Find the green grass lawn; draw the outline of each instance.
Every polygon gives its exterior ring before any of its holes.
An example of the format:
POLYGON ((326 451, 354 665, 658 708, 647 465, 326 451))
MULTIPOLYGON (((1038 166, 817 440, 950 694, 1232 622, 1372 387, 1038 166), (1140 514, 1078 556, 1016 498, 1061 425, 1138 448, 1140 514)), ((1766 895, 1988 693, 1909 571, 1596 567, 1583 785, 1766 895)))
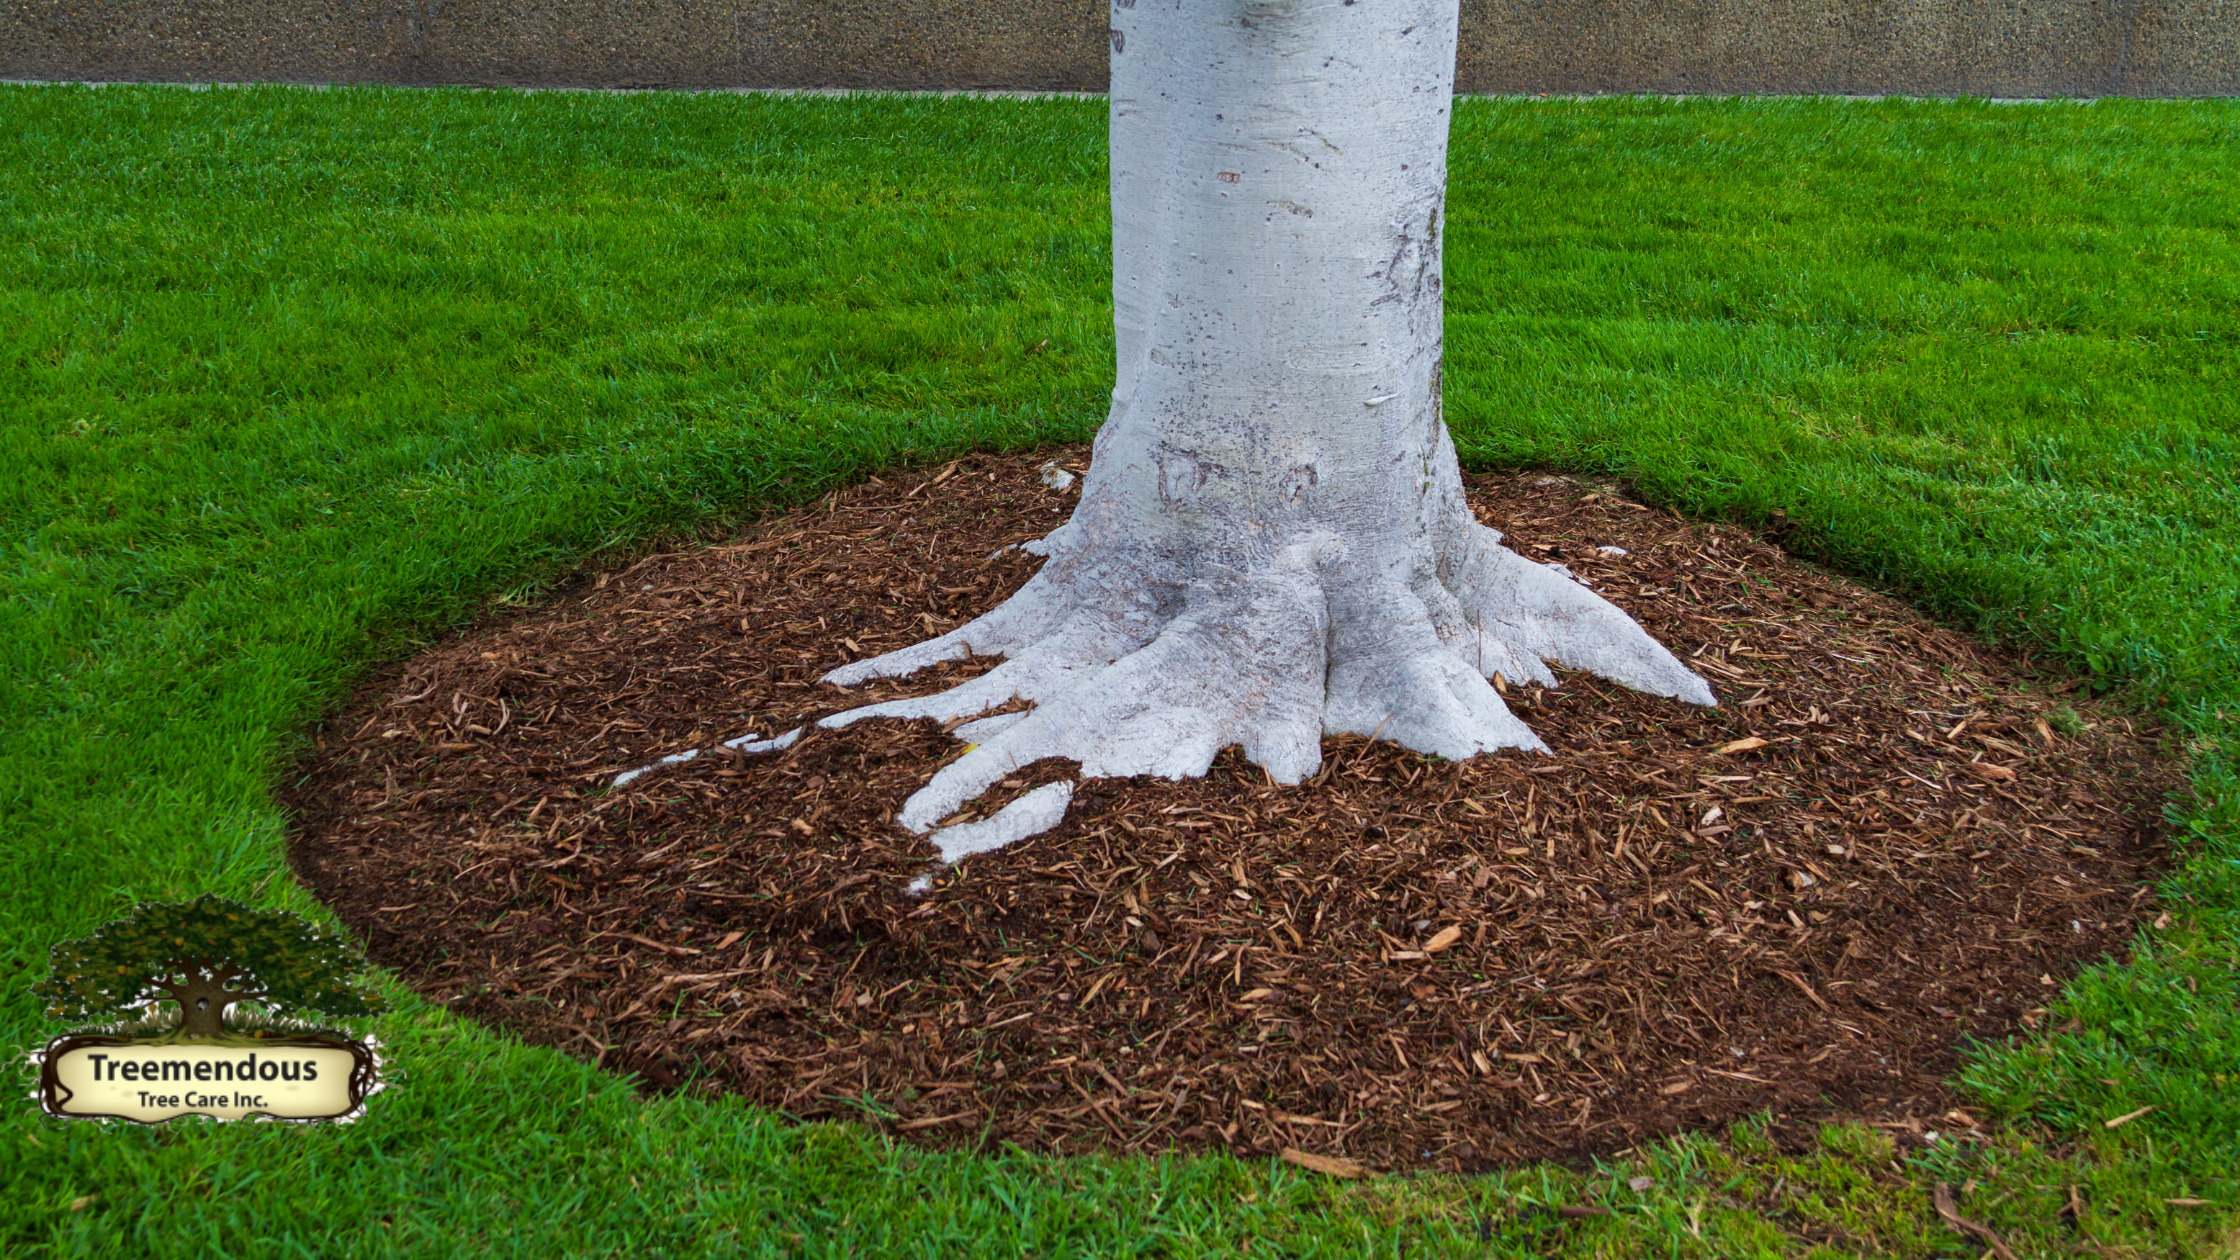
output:
MULTIPOLYGON (((1683 512, 1790 525, 1789 544, 2055 664, 2167 722, 2192 784, 2171 806, 2184 864, 2160 891, 2174 923, 2066 987, 2053 1017, 2075 1031, 1973 1050, 1964 1080, 2003 1127, 1997 1142, 1894 1163, 1873 1132, 1831 1127, 1810 1154, 1775 1152, 1756 1127, 1669 1143, 1612 1166, 1336 1183, 1263 1162, 940 1156, 715 1100, 639 1100, 627 1083, 461 1022, 389 984, 398 1012, 377 1022, 396 1081, 354 1125, 104 1127, 39 1117, 19 1068, 0 1116, 0 1253, 196 1255, 1799 1255, 1811 1251, 1976 1256, 1926 1205, 1939 1178, 2027 1254, 2240 1255, 2240 341, 2240 102, 1603 101, 1466 101, 1456 110, 1449 234, 1448 412, 1467 463, 1607 470, 1683 512), (1617 1209, 1576 1223, 1526 1209, 1571 1201, 1617 1209), (2088 1204, 2074 1235, 2056 1214, 2074 1183, 2088 1204)), ((1102 102, 0 86, 0 1047, 14 1056, 50 1035, 28 993, 52 945, 148 899, 212 891, 322 915, 288 876, 273 791, 321 715, 367 670, 590 559, 686 534, 710 535, 889 463, 1086 437, 1102 415, 1111 354, 1102 102)))

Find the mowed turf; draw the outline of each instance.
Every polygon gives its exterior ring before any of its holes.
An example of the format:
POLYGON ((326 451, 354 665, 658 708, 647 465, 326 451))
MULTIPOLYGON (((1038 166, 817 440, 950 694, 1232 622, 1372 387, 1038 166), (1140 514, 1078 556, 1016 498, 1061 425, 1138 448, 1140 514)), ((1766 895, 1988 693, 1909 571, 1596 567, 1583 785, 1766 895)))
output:
MULTIPOLYGON (((69 1255, 522 1254, 1546 1255, 1979 1254, 1928 1208, 1932 1183, 2028 1251, 2106 1242, 2145 1255, 2215 1254, 2240 1202, 2240 777, 2240 596, 2240 102, 1605 101, 1462 101, 1451 154, 1447 408, 1467 462, 1613 471, 1678 510, 1785 527, 1788 546, 1899 590, 2168 720, 2194 788, 2172 804, 2185 868, 2161 890, 2172 923, 2050 1000, 2055 1036, 1979 1049, 1966 1076, 2003 1134, 1892 1163, 1885 1137, 1845 1127, 1781 1148, 1758 1126, 1666 1144, 1611 1167, 1343 1183, 1260 1163, 928 1155, 849 1126, 801 1126, 725 1101, 638 1098, 627 1082, 482 1032, 389 986, 399 1012, 374 1024, 397 1075, 358 1124, 111 1127, 44 1121, 25 1100, 0 1110, 0 1249, 69 1255), (1574 1201, 1616 1210, 1577 1222, 1527 1209, 1574 1201)), ((147 899, 212 891, 320 914, 287 873, 272 792, 318 718, 365 669, 595 556, 706 534, 893 462, 1087 437, 1102 416, 1111 358, 1102 102, 358 90, 0 87, 0 1035, 5 1048, 51 1035, 27 993, 53 944, 147 899)))

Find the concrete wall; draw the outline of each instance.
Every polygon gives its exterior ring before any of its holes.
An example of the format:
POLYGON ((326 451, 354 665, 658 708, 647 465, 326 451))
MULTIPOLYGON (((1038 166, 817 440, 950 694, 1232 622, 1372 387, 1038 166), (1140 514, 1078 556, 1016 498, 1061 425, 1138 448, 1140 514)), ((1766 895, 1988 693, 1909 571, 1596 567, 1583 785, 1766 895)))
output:
MULTIPOLYGON (((358 82, 626 87, 826 87, 1102 90, 1107 72, 1105 0, 104 0, 0 0, 0 79, 358 82)), ((1463 0, 1458 90, 1500 93, 1810 93, 2029 96, 2240 96, 2240 0, 1463 0)))

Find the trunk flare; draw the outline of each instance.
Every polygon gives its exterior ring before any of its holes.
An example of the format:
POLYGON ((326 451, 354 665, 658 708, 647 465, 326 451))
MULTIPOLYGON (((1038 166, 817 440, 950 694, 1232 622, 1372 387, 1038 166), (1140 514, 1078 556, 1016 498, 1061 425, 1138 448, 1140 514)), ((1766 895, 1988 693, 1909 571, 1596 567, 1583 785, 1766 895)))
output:
MULTIPOLYGON (((974 653, 1010 658, 988 674, 936 696, 868 706, 825 720, 834 727, 872 716, 970 718, 1020 697, 1034 708, 965 722, 955 733, 975 745, 908 801, 899 821, 920 835, 1019 767, 1047 756, 1076 760, 1085 776, 1202 776, 1219 750, 1235 743, 1277 783, 1297 783, 1319 769, 1323 735, 1355 732, 1454 760, 1499 748, 1545 749, 1487 680, 1555 682, 1544 661, 1589 670, 1646 692, 1712 705, 1710 688, 1627 617, 1560 569, 1520 558, 1470 515, 1441 406, 1443 205, 1456 24, 1456 0, 1403 0, 1399 7, 1318 0, 1117 0, 1110 107, 1117 383, 1074 516, 1030 549, 1049 558, 1038 574, 1004 605, 938 639, 832 671, 825 681, 851 684, 974 653)), ((1050 811, 998 828, 1007 839, 1050 811)))

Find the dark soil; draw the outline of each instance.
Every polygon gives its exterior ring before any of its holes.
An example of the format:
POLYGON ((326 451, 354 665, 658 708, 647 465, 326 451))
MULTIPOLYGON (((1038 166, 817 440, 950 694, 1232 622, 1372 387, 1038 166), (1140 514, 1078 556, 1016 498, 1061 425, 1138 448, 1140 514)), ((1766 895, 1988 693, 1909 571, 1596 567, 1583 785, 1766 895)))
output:
MULTIPOLYGON (((2166 847, 2158 801, 2175 781, 2130 719, 2067 703, 2008 659, 1733 527, 1689 523, 1584 482, 1530 473, 1474 479, 1476 509, 1528 556, 1564 562, 1710 677, 1723 705, 1704 711, 1566 673, 1558 690, 1510 688, 1509 700, 1555 751, 1448 763, 1356 737, 1327 740, 1325 769, 1309 785, 1279 790, 1231 750, 1202 781, 1091 781, 1059 830, 955 868, 920 898, 904 893, 933 852, 890 822, 901 801, 960 747, 934 723, 867 722, 765 757, 707 756, 604 791, 619 771, 750 731, 768 735, 878 696, 925 693, 993 664, 982 659, 844 693, 814 681, 837 662, 902 646, 994 605, 1040 562, 996 547, 1047 532, 1072 503, 1037 483, 1037 458, 976 457, 838 494, 726 546, 652 557, 572 584, 544 606, 482 627, 379 677, 327 725, 291 799, 298 870, 388 966, 451 1009, 671 1089, 727 1090, 794 1115, 854 1117, 928 1145, 1311 1152, 1385 1168, 1454 1167, 1610 1150, 1759 1110, 1951 1129, 1958 1043, 2035 1027, 2058 983, 2129 940, 2166 847)), ((1071 768, 1047 761, 1001 786, 980 813, 1071 768)))

